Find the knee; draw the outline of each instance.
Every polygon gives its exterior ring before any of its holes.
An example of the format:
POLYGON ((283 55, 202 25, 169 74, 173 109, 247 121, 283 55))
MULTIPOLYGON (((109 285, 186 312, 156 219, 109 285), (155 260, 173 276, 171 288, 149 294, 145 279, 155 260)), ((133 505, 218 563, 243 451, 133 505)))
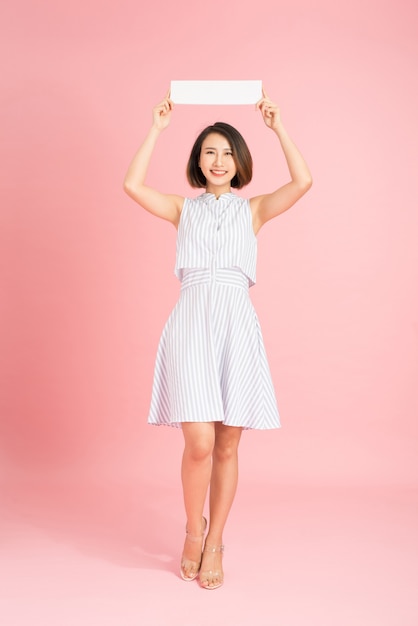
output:
POLYGON ((223 440, 215 442, 213 454, 214 458, 219 462, 226 461, 236 457, 238 448, 238 442, 234 439, 227 439, 223 438, 223 440))
POLYGON ((213 441, 203 438, 202 439, 198 439, 188 443, 185 448, 185 454, 191 461, 196 462, 203 462, 207 460, 211 457, 213 450, 213 441))

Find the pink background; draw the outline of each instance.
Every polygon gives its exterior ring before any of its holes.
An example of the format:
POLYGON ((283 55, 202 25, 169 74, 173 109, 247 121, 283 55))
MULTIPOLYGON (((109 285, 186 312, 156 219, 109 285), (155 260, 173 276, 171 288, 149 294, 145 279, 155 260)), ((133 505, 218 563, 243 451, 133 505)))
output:
MULTIPOLYGON (((241 496, 235 515, 252 507, 245 494, 263 492, 270 502, 272 486, 279 502, 281 489, 343 489, 409 490, 407 520, 417 513, 418 454, 417 349, 418 219, 416 184, 418 160, 417 9, 414 2, 296 0, 291 3, 199 3, 188 1, 143 4, 132 0, 35 3, 19 0, 1 7, 1 228, 0 232, 1 314, 0 382, 1 386, 0 458, 10 533, 24 515, 46 526, 57 497, 65 510, 95 502, 120 502, 147 524, 142 505, 163 511, 169 497, 178 529, 183 525, 178 469, 183 440, 177 431, 146 426, 155 352, 162 327, 180 289, 174 276, 175 232, 172 226, 145 213, 122 192, 122 181, 130 160, 151 123, 151 108, 165 94, 171 79, 262 79, 269 96, 280 104, 283 120, 311 167, 315 185, 296 207, 264 227, 259 236, 258 284, 251 292, 262 326, 283 424, 281 431, 244 433, 241 450, 241 496), (71 494, 59 500, 57 484, 71 485, 71 494), (103 485, 95 497, 85 484, 103 485)), ((252 107, 190 107, 177 105, 171 125, 159 141, 148 180, 162 191, 189 194, 184 172, 189 149, 200 128, 220 119, 236 125, 247 139, 255 162, 254 179, 244 195, 269 191, 287 179, 286 169, 275 138, 252 107)), ((21 623, 10 602, 7 626, 21 623)), ((90 624, 85 614, 64 623, 90 624)), ((163 619, 131 623, 175 624, 163 619)), ((129 619, 99 623, 130 625, 129 619)), ((98 521, 97 506, 91 516, 98 521)))

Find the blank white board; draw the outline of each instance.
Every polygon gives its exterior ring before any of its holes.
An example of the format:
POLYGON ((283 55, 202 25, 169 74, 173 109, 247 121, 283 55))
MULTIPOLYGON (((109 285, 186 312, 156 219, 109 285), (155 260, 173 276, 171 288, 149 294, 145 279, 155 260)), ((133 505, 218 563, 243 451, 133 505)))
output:
POLYGON ((170 98, 176 104, 249 104, 255 104, 262 96, 262 80, 223 80, 215 81, 193 80, 181 81, 173 80, 171 84, 170 98))

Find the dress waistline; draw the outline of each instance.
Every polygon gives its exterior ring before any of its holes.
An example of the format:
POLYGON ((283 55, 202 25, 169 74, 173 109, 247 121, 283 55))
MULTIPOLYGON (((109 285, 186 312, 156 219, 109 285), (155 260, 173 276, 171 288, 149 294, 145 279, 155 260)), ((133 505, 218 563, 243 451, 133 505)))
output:
POLYGON ((248 291, 249 287, 249 278, 238 268, 191 268, 193 269, 184 268, 182 271, 181 290, 195 285, 208 284, 213 284, 213 283, 243 288, 248 291))

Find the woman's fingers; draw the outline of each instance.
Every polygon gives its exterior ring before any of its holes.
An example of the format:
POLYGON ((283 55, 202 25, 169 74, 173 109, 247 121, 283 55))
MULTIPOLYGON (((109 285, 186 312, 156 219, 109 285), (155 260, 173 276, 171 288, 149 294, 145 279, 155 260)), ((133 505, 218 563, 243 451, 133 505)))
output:
POLYGON ((263 115, 271 115, 271 113, 277 106, 273 104, 270 100, 266 99, 263 98, 263 99, 259 101, 258 105, 257 105, 263 115))
POLYGON ((156 106, 154 110, 160 114, 168 113, 173 108, 173 104, 171 100, 167 97, 162 101, 158 104, 156 106))
POLYGON ((169 97, 170 92, 168 91, 164 99, 156 105, 153 109, 153 115, 154 123, 158 128, 163 129, 169 124, 172 110, 173 104, 169 97))
POLYGON ((265 93, 264 88, 263 89, 263 97, 258 101, 256 105, 256 109, 260 109, 263 112, 268 109, 276 106, 265 93))
POLYGON ((277 124, 280 120, 280 111, 278 105, 270 100, 265 91, 263 86, 262 91, 263 97, 258 101, 256 105, 256 109, 259 109, 267 126, 271 128, 277 124))

